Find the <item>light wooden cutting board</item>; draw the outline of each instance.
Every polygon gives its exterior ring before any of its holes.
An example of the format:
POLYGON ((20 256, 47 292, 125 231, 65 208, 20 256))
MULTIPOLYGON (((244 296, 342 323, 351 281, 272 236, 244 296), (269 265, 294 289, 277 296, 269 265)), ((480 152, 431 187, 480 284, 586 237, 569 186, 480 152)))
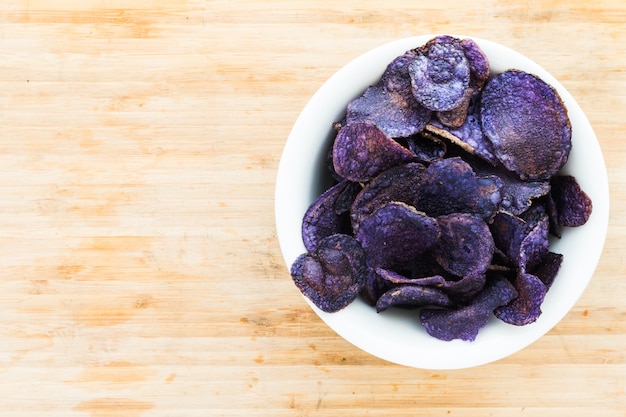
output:
POLYGON ((0 410, 0 416, 122 417, 253 416, 623 416, 626 409, 626 284, 622 243, 626 237, 624 218, 626 66, 626 5, 621 1, 443 1, 344 2, 188 0, 88 1, 0 1, 0 410), (291 281, 276 240, 273 212, 274 181, 282 147, 297 115, 317 88, 337 69, 363 52, 394 39, 425 33, 458 33, 491 39, 516 49, 543 65, 570 90, 590 119, 605 154, 611 185, 611 225, 603 256, 589 289, 560 325, 528 349, 492 365, 464 371, 432 372, 391 365, 354 348, 327 328, 308 307, 291 281))

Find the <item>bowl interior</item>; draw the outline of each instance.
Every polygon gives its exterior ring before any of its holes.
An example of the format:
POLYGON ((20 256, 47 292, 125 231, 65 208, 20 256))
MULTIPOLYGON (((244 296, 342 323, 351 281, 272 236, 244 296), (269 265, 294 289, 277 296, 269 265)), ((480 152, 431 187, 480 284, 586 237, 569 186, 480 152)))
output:
MULTIPOLYGON (((394 363, 425 369, 456 369, 480 365, 500 359, 524 348, 542 336, 558 323, 574 305, 583 292, 594 272, 602 251, 608 224, 609 200, 608 180, 604 160, 594 131, 579 105, 561 84, 545 70, 528 58, 506 47, 490 41, 474 38, 489 59, 493 74, 512 68, 519 69, 535 74, 557 89, 567 108, 572 125, 572 149, 567 163, 560 172, 575 176, 582 188, 593 200, 593 212, 585 226, 563 230, 561 239, 553 239, 550 250, 565 255, 561 269, 542 306, 543 313, 535 323, 520 327, 509 325, 493 317, 473 342, 455 341, 445 342, 429 336, 419 323, 418 315, 413 311, 391 309, 379 314, 360 298, 341 311, 331 314, 320 311, 305 297, 306 301, 333 330, 348 341, 366 352, 394 363)), ((275 213, 278 238, 287 268, 305 250, 301 236, 301 220, 308 207, 329 185, 330 180, 326 170, 326 154, 332 139, 332 124, 343 117, 348 102, 359 95, 370 85, 376 83, 389 62, 405 51, 421 45, 436 35, 426 35, 403 39, 383 45, 358 57, 339 70, 314 94, 297 119, 285 145, 278 170, 275 194, 275 213)), ((468 36, 453 35, 463 39, 468 36)))

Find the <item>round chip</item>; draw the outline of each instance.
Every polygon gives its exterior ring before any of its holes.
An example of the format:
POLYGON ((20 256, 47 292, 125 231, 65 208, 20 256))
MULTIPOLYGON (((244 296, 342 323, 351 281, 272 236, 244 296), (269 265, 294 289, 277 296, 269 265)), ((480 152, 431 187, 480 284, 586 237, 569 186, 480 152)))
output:
POLYGON ((471 80, 470 81, 475 88, 481 88, 488 78, 490 74, 490 65, 487 57, 475 41, 469 38, 461 39, 461 46, 469 63, 471 80))
POLYGON ((475 340, 479 330, 485 326, 495 309, 508 303, 517 296, 517 291, 506 278, 499 277, 494 279, 480 292, 476 296, 469 305, 457 309, 425 308, 420 311, 420 321, 430 335, 441 340, 448 341, 455 339, 470 341, 475 340))
POLYGON ((517 276, 513 284, 519 295, 508 304, 497 308, 494 312, 498 318, 507 323, 519 326, 526 325, 535 322, 542 313, 541 306, 547 292, 547 287, 539 278, 531 274, 520 271, 517 276))
POLYGON ((452 300, 444 293, 438 289, 426 286, 416 285, 402 285, 393 288, 384 293, 378 300, 376 304, 376 308, 377 312, 381 312, 391 307, 412 308, 422 307, 428 305, 444 307, 451 307, 453 304, 452 300))
POLYGON ((551 287, 560 269, 563 260, 563 256, 564 255, 552 252, 547 252, 543 258, 540 263, 531 273, 539 278, 549 290, 550 286, 551 287))
POLYGON ((391 202, 378 209, 371 215, 363 220, 356 234, 356 239, 361 245, 366 254, 368 265, 373 267, 380 266, 386 268, 404 264, 428 250, 434 245, 439 235, 438 221, 406 204, 398 202, 391 202))
POLYGON ((393 138, 406 137, 417 133, 423 130, 430 118, 431 112, 417 102, 410 91, 408 95, 401 92, 387 90, 379 84, 368 88, 362 95, 350 102, 347 108, 347 122, 352 123, 360 121, 371 121, 387 135, 393 138))
POLYGON ((407 93, 412 95, 412 86, 408 68, 411 62, 416 58, 417 54, 415 50, 410 50, 394 59, 387 67, 381 77, 381 85, 385 88, 390 91, 402 93, 403 95, 407 93))
POLYGON ((418 209, 432 216, 436 216, 460 212, 475 214, 487 220, 491 219, 495 214, 501 199, 500 190, 502 186, 501 180, 496 176, 477 177, 469 164, 458 157, 453 157, 434 162, 425 170, 420 184, 415 186, 413 193, 417 196, 413 204, 418 209))
POLYGON ((355 300, 363 287, 366 275, 365 255, 362 248, 352 237, 341 234, 335 234, 322 239, 318 244, 317 251, 313 254, 307 253, 300 255, 292 265, 291 270, 291 275, 295 284, 305 296, 311 300, 317 307, 326 312, 335 312, 342 309, 355 300))
POLYGON ((590 217, 592 210, 592 202, 588 195, 582 190, 575 177, 567 175, 554 176, 551 180, 551 195, 555 204, 557 215, 558 224, 562 226, 578 227, 584 225, 590 217))
POLYGON ((361 188, 359 184, 344 180, 328 189, 311 204, 305 213, 302 224, 302 234, 303 242, 307 251, 312 252, 316 251, 318 241, 327 236, 338 233, 349 234, 351 233, 350 219, 348 210, 350 205, 361 188))
POLYGON ((470 276, 479 276, 485 273, 491 261, 494 251, 494 241, 488 226, 479 216, 463 213, 457 213, 436 218, 440 231, 440 237, 432 250, 433 256, 446 271, 459 277, 470 276))
POLYGON ((368 181, 386 169, 414 159, 413 153, 388 136, 373 123, 369 121, 361 121, 348 124, 339 131, 335 139, 333 147, 333 161, 336 172, 342 177, 355 182, 364 182, 368 181))
POLYGON ((555 89, 536 76, 519 70, 510 70, 497 75, 488 81, 484 88, 482 95, 480 116, 484 132, 493 145, 495 155, 506 168, 518 174, 521 179, 528 180, 547 179, 556 174, 567 161, 571 147, 571 126, 565 106, 555 89))
POLYGON ((409 73, 411 78, 413 93, 418 102, 428 109, 435 111, 449 111, 460 105, 469 87, 470 70, 468 61, 458 39, 447 36, 441 36, 430 41, 409 65, 409 73))
POLYGON ((367 267, 364 283, 364 285, 361 291, 361 295, 365 302, 371 306, 375 306, 377 301, 383 293, 385 293, 392 285, 384 279, 378 274, 374 268, 367 267))
POLYGON ((360 226, 361 222, 375 211, 390 201, 402 202, 413 205, 421 178, 426 167, 420 163, 414 162, 405 164, 399 165, 384 171, 377 176, 364 186, 362 190, 356 197, 352 206, 351 213, 351 219, 353 230, 356 232, 360 226))

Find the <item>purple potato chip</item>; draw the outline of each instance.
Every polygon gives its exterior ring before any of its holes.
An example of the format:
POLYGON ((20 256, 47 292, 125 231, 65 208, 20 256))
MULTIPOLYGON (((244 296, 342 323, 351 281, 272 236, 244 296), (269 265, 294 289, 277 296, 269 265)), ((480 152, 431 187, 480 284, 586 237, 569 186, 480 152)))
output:
POLYGON ((367 267, 363 287, 361 291, 361 295, 365 302, 371 306, 375 306, 377 301, 380 297, 383 294, 393 286, 386 280, 381 277, 374 268, 367 267))
POLYGON ((335 201, 334 207, 333 207, 335 214, 340 215, 347 214, 348 217, 355 199, 358 194, 362 189, 362 187, 360 183, 349 182, 349 184, 339 192, 335 201))
POLYGON ((498 212, 489 226, 495 245, 509 260, 513 262, 512 266, 517 266, 517 261, 519 257, 521 243, 525 235, 526 226, 526 222, 519 217, 507 212, 498 212))
POLYGON ((495 214, 501 199, 500 190, 503 184, 496 176, 482 177, 477 177, 469 164, 457 156, 432 163, 424 172, 422 182, 417 191, 417 198, 413 205, 419 210, 423 211, 432 216, 436 216, 460 212, 475 214, 487 220, 491 219, 495 214))
POLYGON ((349 209, 354 199, 361 188, 359 184, 344 180, 328 189, 311 204, 305 213, 302 224, 302 236, 305 247, 308 252, 315 252, 317 248, 317 244, 321 239, 330 235, 339 233, 346 234, 352 234, 349 215, 349 209))
POLYGON ((409 50, 394 59, 386 68, 382 75, 380 84, 389 91, 401 93, 403 95, 412 95, 412 86, 409 71, 409 64, 416 58, 417 54, 416 50, 409 50))
POLYGON ((430 287, 418 285, 402 285, 393 288, 384 293, 378 300, 376 304, 376 309, 379 313, 391 307, 414 308, 426 306, 430 305, 444 307, 450 307, 454 304, 448 296, 440 290, 430 287))
POLYGON ((555 89, 536 76, 519 70, 509 70, 490 79, 485 86, 482 93, 480 114, 483 131, 493 145, 496 156, 507 169, 517 173, 522 180, 545 180, 556 174, 567 160, 571 149, 571 126, 565 106, 555 89))
POLYGON ((582 190, 575 177, 568 175, 556 175, 551 180, 551 195, 556 206, 557 218, 559 225, 564 226, 576 227, 584 225, 590 217, 592 210, 592 202, 588 195, 582 190))
POLYGON ((437 287, 442 287, 445 283, 445 279, 440 275, 427 276, 416 278, 410 278, 391 270, 379 267, 376 267, 375 270, 379 277, 380 277, 391 286, 406 285, 413 285, 437 287))
POLYGON ((507 171, 501 166, 493 166, 486 164, 479 165, 474 165, 477 175, 497 175, 501 180, 503 185, 501 190, 502 198, 499 209, 514 215, 519 215, 529 209, 534 201, 548 194, 551 188, 549 180, 537 181, 525 181, 521 180, 515 175, 507 171))
POLYGON ((551 287, 560 269, 563 260, 563 256, 564 255, 552 252, 548 252, 541 261, 539 265, 535 269, 530 272, 539 278, 549 290, 550 286, 551 287))
POLYGON ((494 311, 495 315, 501 320, 507 323, 519 326, 527 325, 536 321, 542 313, 541 306, 547 292, 547 287, 539 278, 532 274, 520 271, 517 276, 513 284, 519 295, 507 305, 499 307, 494 311))
POLYGON ((459 277, 470 276, 479 276, 485 273, 492 260, 494 249, 494 242, 489 228, 481 217, 465 213, 456 213, 448 215, 437 217, 440 232, 440 236, 432 250, 433 257, 446 271, 459 277))
POLYGON ((441 36, 430 41, 422 48, 415 58, 409 65, 409 73, 411 78, 413 93, 418 102, 425 107, 434 111, 449 111, 459 106, 469 87, 470 69, 468 61, 458 39, 447 36, 441 36))
POLYGON ((365 254, 356 240, 349 236, 341 234, 334 234, 323 239, 319 242, 317 250, 314 254, 306 253, 299 256, 291 266, 291 275, 295 284, 305 296, 311 300, 317 307, 326 312, 335 312, 342 309, 355 300, 363 287, 366 273, 365 254))
POLYGON ((361 245, 366 254, 368 265, 373 267, 380 266, 386 268, 404 264, 428 250, 434 245, 439 236, 439 228, 437 220, 417 211, 411 206, 398 202, 390 202, 377 210, 368 217, 364 219, 356 233, 355 238, 361 245))
POLYGON ((539 265, 549 251, 549 219, 544 207, 541 205, 535 205, 519 216, 526 222, 525 235, 520 246, 520 264, 517 266, 525 271, 530 271, 539 265))
POLYGON ((420 313, 420 321, 430 335, 440 340, 449 341, 456 339, 467 341, 474 341, 480 330, 486 325, 494 310, 501 306, 506 305, 517 296, 517 291, 506 278, 496 278, 489 281, 482 291, 477 294, 471 304, 457 309, 445 309, 423 308, 420 313))
POLYGON ((373 123, 388 136, 393 138, 406 137, 417 133, 424 129, 431 116, 431 111, 420 105, 411 94, 407 95, 396 91, 390 91, 380 85, 370 87, 359 97, 350 102, 347 108, 347 124, 364 121, 369 121, 373 123))
MULTIPOLYGON (((478 101, 482 89, 490 74, 490 65, 487 57, 474 40, 468 38, 460 40, 460 45, 468 61, 470 72, 469 88, 465 92, 463 99, 457 107, 449 111, 439 112, 436 113, 437 118, 441 125, 451 128, 460 128, 464 123, 472 106, 471 103, 478 101)), ((463 137, 467 134, 469 129, 465 126, 463 137)), ((482 137, 482 132, 479 125, 479 132, 482 137)), ((479 136, 475 133, 474 136, 479 136)))
POLYGON ((363 121, 349 124, 342 128, 337 135, 333 147, 333 159, 336 172, 342 177, 355 182, 364 182, 368 181, 386 169, 414 159, 414 155, 409 151, 384 133, 371 122, 363 121))
POLYGON ((474 40, 467 38, 461 40, 461 46, 468 61, 470 69, 470 84, 474 87, 480 89, 488 79, 490 74, 490 65, 487 57, 474 40))
POLYGON ((420 163, 412 162, 413 163, 404 164, 391 168, 381 173, 364 186, 362 190, 356 197, 351 210, 351 219, 353 230, 356 232, 363 220, 385 204, 392 201, 403 202, 412 205, 416 197, 416 193, 424 171, 426 167, 420 163))

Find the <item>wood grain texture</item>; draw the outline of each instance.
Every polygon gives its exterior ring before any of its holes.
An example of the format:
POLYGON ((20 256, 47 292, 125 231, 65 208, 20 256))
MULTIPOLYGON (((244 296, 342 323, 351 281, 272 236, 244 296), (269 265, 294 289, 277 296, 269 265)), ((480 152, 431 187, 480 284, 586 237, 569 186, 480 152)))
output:
POLYGON ((491 0, 483 1, 354 1, 46 0, 0 1, 0 290, 0 414, 10 416, 80 417, 311 416, 626 416, 626 271, 622 243, 626 238, 626 123, 623 116, 626 110, 626 4, 622 0, 574 1, 491 0), (599 266, 586 292, 565 320, 529 348, 493 364, 469 370, 436 372, 411 369, 387 363, 360 351, 333 333, 308 307, 290 279, 276 240, 273 211, 274 182, 281 151, 292 124, 310 97, 333 72, 363 52, 397 38, 433 32, 471 35, 497 41, 524 53, 556 76, 578 101, 593 125, 606 158, 611 190, 610 230, 599 266))

